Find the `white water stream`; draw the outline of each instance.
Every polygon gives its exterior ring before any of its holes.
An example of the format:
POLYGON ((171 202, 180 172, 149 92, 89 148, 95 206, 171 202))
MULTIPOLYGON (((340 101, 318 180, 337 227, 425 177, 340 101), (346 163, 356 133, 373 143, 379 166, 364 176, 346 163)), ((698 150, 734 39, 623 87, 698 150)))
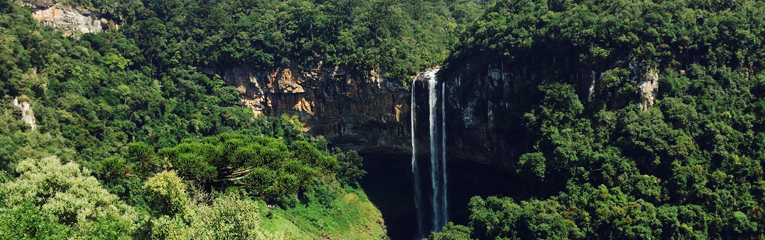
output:
MULTIPOLYGON (((446 156, 445 145, 446 147, 445 130, 445 86, 441 85, 441 115, 440 119, 441 123, 440 141, 441 151, 439 149, 437 115, 438 99, 436 74, 438 69, 423 73, 422 77, 427 81, 428 86, 428 90, 430 153, 430 183, 432 190, 430 202, 432 209, 432 232, 439 232, 448 221, 447 206, 447 193, 446 156)), ((412 165, 412 170, 415 180, 415 203, 417 211, 418 225, 418 234, 417 238, 423 237, 427 237, 428 233, 423 232, 423 222, 422 195, 419 177, 419 171, 416 158, 415 129, 416 120, 415 83, 417 78, 412 82, 411 105, 412 165)))
POLYGON ((418 228, 416 237, 420 238, 424 234, 422 225, 423 211, 421 207, 421 201, 422 197, 420 188, 419 171, 416 161, 415 131, 416 116, 415 114, 416 110, 415 95, 415 84, 416 78, 412 81, 411 90, 411 103, 410 107, 411 117, 411 131, 412 153, 412 172, 414 176, 414 188, 415 192, 414 196, 415 200, 415 205, 417 212, 417 222, 418 228))
POLYGON ((429 101, 429 122, 430 150, 431 172, 431 185, 433 193, 432 195, 431 202, 434 215, 433 220, 433 231, 436 232, 440 230, 439 226, 441 222, 441 211, 439 197, 439 193, 440 187, 438 186, 440 181, 439 177, 439 166, 436 135, 436 113, 437 97, 436 88, 437 82, 434 76, 428 79, 429 101))
POLYGON ((442 125, 441 130, 441 164, 442 186, 442 192, 443 190, 441 201, 441 210, 443 213, 441 224, 441 227, 445 226, 448 222, 447 199, 447 183, 446 160, 446 143, 445 120, 446 116, 445 111, 445 97, 446 99, 445 90, 445 82, 443 82, 441 87, 441 121, 442 125))

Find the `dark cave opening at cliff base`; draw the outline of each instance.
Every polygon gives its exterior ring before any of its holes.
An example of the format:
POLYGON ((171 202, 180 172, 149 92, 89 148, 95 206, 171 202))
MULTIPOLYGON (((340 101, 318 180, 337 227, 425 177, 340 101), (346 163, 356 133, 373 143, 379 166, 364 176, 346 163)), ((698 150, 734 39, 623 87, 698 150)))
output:
MULTIPOLYGON (((413 240, 417 232, 417 213, 414 201, 414 179, 411 168, 411 155, 393 154, 362 154, 364 161, 363 169, 369 173, 359 181, 371 202, 381 211, 387 227, 388 235, 393 240, 413 240)), ((468 204, 472 196, 511 196, 518 191, 516 181, 508 174, 486 165, 465 161, 448 161, 447 166, 448 213, 450 221, 456 224, 468 225, 470 212, 468 204)), ((432 216, 429 203, 432 192, 430 185, 430 168, 429 155, 418 155, 418 161, 423 201, 424 222, 426 223, 423 227, 426 231, 431 228, 432 216)))

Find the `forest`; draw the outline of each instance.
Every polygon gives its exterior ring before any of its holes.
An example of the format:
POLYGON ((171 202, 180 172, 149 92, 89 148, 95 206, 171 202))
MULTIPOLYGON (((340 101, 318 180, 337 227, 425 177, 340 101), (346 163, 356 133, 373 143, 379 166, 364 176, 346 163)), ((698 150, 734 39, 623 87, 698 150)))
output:
POLYGON ((103 15, 118 15, 121 27, 100 33, 89 33, 65 37, 59 30, 36 23, 27 8, 12 0, 0 0, 0 95, 2 99, 0 127, 0 239, 248 239, 387 238, 382 217, 357 183, 365 173, 358 153, 330 147, 325 139, 307 135, 295 116, 256 116, 240 102, 239 93, 216 75, 203 74, 199 69, 235 65, 247 65, 263 69, 284 64, 304 67, 319 61, 345 66, 359 73, 388 65, 387 78, 403 80, 419 70, 444 60, 462 25, 478 17, 483 2, 474 2, 314 1, 70 1, 64 2, 103 15), (24 113, 13 102, 31 104, 36 122, 33 126, 21 120, 24 113))
POLYGON ((116 16, 120 29, 66 36, 59 30, 38 23, 20 1, 0 0, 0 239, 389 239, 383 216, 358 183, 366 174, 360 152, 335 147, 321 136, 308 135, 296 115, 257 116, 240 101, 240 93, 221 78, 201 71, 241 65, 263 70, 283 66, 309 68, 321 64, 346 67, 358 78, 375 70, 405 87, 416 73, 441 65, 440 78, 449 83, 471 65, 475 69, 497 67, 514 78, 507 83, 512 95, 463 80, 459 98, 479 92, 513 103, 499 106, 477 103, 495 112, 493 129, 512 143, 507 148, 518 154, 511 174, 522 190, 507 196, 474 196, 467 207, 470 211, 469 223, 450 223, 427 239, 765 239, 765 121, 765 1, 757 0, 496 0, 245 0, 68 0, 63 3, 88 9, 95 15, 116 16), (655 75, 659 87, 649 105, 639 94, 642 71, 655 75), (13 103, 31 104, 36 121, 33 126, 22 120, 24 112, 13 103))
MULTIPOLYGON (((765 158, 764 108, 765 98, 765 49, 763 45, 765 26, 765 1, 566 1, 500 0, 477 20, 468 24, 446 65, 451 74, 456 74, 462 65, 469 63, 476 65, 501 63, 505 72, 515 76, 509 87, 514 94, 491 93, 491 97, 508 99, 512 104, 498 110, 496 130, 510 136, 512 149, 519 153, 515 170, 527 190, 510 197, 474 197, 470 203, 470 226, 451 225, 429 239, 760 239, 765 238, 765 184, 762 165, 765 158), (639 82, 648 75, 655 75, 658 85, 653 105, 648 108, 640 96, 639 82)), ((484 90, 469 86, 462 94, 484 90)))

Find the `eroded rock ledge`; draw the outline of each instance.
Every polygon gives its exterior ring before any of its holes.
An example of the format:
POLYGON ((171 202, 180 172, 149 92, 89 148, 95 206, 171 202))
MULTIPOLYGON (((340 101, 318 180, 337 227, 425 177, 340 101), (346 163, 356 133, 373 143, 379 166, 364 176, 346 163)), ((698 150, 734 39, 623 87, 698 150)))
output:
POLYGON ((228 69, 203 69, 208 75, 218 74, 227 84, 235 86, 242 95, 242 102, 252 109, 255 114, 280 115, 284 113, 298 116, 300 120, 306 123, 305 131, 315 136, 324 136, 332 145, 367 153, 409 153, 411 149, 409 130, 409 107, 410 93, 401 82, 386 79, 378 72, 372 71, 362 77, 352 76, 341 67, 331 66, 322 66, 320 62, 317 67, 308 70, 295 67, 284 67, 267 70, 258 70, 248 67, 236 67, 228 69))
POLYGON ((61 2, 51 1, 36 1, 22 0, 24 1, 16 1, 23 6, 29 8, 33 18, 40 23, 63 31, 65 36, 70 36, 79 33, 93 33, 102 32, 111 28, 116 28, 119 26, 115 24, 110 25, 109 19, 96 17, 92 12, 86 9, 74 7, 61 2))

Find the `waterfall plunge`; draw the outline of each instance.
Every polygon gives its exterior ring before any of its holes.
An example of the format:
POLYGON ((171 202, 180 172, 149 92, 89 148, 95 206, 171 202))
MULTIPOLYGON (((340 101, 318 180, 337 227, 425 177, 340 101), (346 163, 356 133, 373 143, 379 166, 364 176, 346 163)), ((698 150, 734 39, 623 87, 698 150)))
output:
POLYGON ((418 226, 417 237, 421 237, 423 233, 422 219, 423 211, 421 207, 421 201, 422 197, 420 188, 419 171, 416 161, 415 131, 416 116, 415 114, 416 110, 415 95, 415 87, 416 78, 412 81, 411 90, 411 103, 410 107, 411 117, 411 131, 412 153, 412 172, 414 176, 415 205, 417 212, 417 224, 418 226))
POLYGON ((431 200, 432 208, 434 213, 433 226, 434 227, 433 231, 436 232, 440 229, 439 226, 441 222, 441 211, 439 197, 439 169, 436 134, 436 114, 435 114, 437 102, 437 97, 436 88, 437 82, 434 76, 428 79, 429 101, 429 113, 430 147, 431 175, 431 184, 433 192, 431 200))
POLYGON ((446 143, 445 120, 445 97, 446 99, 445 90, 445 82, 443 82, 441 86, 441 121, 442 125, 441 130, 441 151, 442 149, 441 158, 441 164, 442 186, 443 191, 442 195, 441 204, 443 214, 442 218, 441 227, 445 226, 448 222, 447 199, 447 183, 446 160, 446 143))
MULTIPOLYGON (((423 73, 422 78, 427 80, 428 85, 429 123, 431 178, 432 195, 430 200, 433 212, 432 231, 437 233, 448 222, 447 205, 447 187, 445 141, 445 87, 442 83, 441 90, 441 149, 440 153, 441 157, 439 162, 439 158, 437 131, 437 113, 436 111, 438 103, 436 74, 438 69, 423 73)), ((412 84, 411 103, 411 124, 412 146, 412 169, 415 179, 415 204, 417 209, 418 227, 418 238, 423 236, 423 227, 422 196, 419 178, 419 170, 416 161, 415 130, 416 117, 415 116, 415 92, 414 87, 416 80, 421 76, 417 76, 412 84)))

